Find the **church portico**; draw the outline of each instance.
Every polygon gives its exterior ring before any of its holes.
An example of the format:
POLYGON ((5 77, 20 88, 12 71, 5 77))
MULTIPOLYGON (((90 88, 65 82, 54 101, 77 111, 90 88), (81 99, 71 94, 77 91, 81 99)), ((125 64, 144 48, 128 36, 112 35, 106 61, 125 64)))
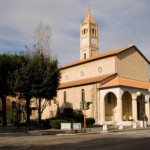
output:
MULTIPOLYGON (((150 103, 149 101, 150 95, 144 95, 144 94, 148 94, 146 90, 141 89, 141 90, 135 88, 121 87, 115 87, 117 88, 101 89, 100 90, 100 119, 98 122, 101 124, 105 123, 105 122, 109 124, 113 123, 117 123, 124 122, 124 124, 128 121, 137 121, 141 119, 141 117, 140 116, 142 111, 144 111, 148 118, 150 118, 150 103), (137 98, 136 94, 138 91, 142 93, 143 93, 144 97, 144 110, 141 109, 143 109, 141 103, 137 98)), ((141 101, 143 100, 142 98, 141 101)))

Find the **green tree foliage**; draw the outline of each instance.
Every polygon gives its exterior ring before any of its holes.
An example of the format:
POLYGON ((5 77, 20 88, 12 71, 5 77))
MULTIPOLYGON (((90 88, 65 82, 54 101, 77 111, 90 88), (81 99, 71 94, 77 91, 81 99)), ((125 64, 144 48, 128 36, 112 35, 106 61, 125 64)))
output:
POLYGON ((2 118, 3 126, 7 126, 6 111, 6 96, 12 92, 9 84, 11 74, 13 74, 14 70, 20 67, 22 62, 24 61, 24 57, 23 56, 11 55, 1 54, 0 57, 0 98, 2 101, 2 118))
POLYGON ((95 119, 93 118, 86 118, 86 124, 89 128, 90 127, 95 123, 95 119))
MULTIPOLYGON (((44 98, 48 100, 50 100, 54 97, 55 97, 57 93, 57 89, 59 85, 60 76, 60 72, 58 68, 58 63, 57 59, 53 59, 48 57, 46 57, 42 54, 37 52, 32 55, 34 56, 30 58, 27 64, 16 70, 13 77, 14 78, 13 83, 15 90, 16 91, 20 93, 24 96, 26 100, 27 112, 27 121, 28 129, 30 129, 30 100, 33 96, 34 97, 39 99, 39 103, 41 102, 41 99, 44 98)), ((41 116, 39 118, 40 120, 38 121, 41 121, 41 116)), ((39 105, 39 106, 41 105, 40 103, 39 105)))
POLYGON ((45 57, 41 54, 35 54, 33 57, 33 59, 29 65, 30 71, 30 80, 31 80, 30 84, 33 83, 32 87, 31 88, 31 92, 33 96, 33 97, 40 98, 52 99, 55 95, 56 97, 57 91, 56 91, 57 89, 59 84, 60 74, 58 67, 58 63, 57 59, 53 59, 48 57, 45 57))

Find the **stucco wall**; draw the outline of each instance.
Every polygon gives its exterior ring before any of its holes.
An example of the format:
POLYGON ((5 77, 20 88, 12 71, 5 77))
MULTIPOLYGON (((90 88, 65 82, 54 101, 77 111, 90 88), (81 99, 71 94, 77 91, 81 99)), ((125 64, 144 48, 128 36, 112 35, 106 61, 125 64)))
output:
POLYGON ((101 59, 93 61, 83 64, 72 67, 65 69, 61 70, 62 77, 61 79, 61 83, 63 83, 73 81, 84 79, 88 78, 95 77, 108 74, 112 74, 115 73, 115 57, 108 57, 110 58, 101 59))
POLYGON ((116 71, 119 75, 119 76, 132 79, 136 80, 149 82, 148 73, 148 64, 144 58, 134 49, 136 48, 132 48, 129 50, 127 50, 123 52, 118 54, 116 57, 116 71))
POLYGON ((59 90, 57 95, 57 100, 59 100, 60 107, 63 104, 64 100, 64 92, 66 92, 66 102, 71 103, 73 107, 74 111, 75 109, 79 110, 80 108, 80 103, 82 99, 81 92, 82 89, 84 89, 85 93, 85 99, 86 101, 90 101, 94 102, 90 105, 90 109, 88 110, 87 111, 87 117, 92 117, 97 118, 98 110, 98 99, 100 98, 96 96, 100 94, 97 94, 97 92, 99 92, 97 88, 96 84, 92 84, 90 85, 89 85, 77 87, 70 88, 59 90))

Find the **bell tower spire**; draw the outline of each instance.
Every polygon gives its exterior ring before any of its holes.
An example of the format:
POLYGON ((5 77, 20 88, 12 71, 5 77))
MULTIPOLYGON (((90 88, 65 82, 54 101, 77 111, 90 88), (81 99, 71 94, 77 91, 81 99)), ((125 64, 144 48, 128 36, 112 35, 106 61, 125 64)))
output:
POLYGON ((92 17, 90 10, 89 8, 86 15, 86 16, 84 20, 84 22, 85 24, 89 22, 94 24, 95 23, 93 18, 92 17))
POLYGON ((81 60, 85 59, 90 58, 99 54, 98 36, 98 26, 95 22, 91 14, 91 12, 89 8, 88 10, 85 17, 83 24, 80 25, 80 60, 81 60))

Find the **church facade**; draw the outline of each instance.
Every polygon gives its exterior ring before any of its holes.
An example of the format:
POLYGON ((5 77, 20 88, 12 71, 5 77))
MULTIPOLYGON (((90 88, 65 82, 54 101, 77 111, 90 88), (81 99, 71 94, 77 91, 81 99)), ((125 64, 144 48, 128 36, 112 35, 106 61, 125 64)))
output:
POLYGON ((133 45, 108 52, 103 54, 99 53, 99 41, 98 26, 93 19, 91 13, 89 8, 84 20, 83 24, 80 25, 80 60, 76 62, 70 64, 61 68, 61 80, 56 99, 59 103, 59 107, 60 106, 68 102, 73 106, 73 109, 80 110, 80 102, 84 100, 87 102, 92 102, 89 109, 86 112, 87 117, 94 117, 97 123, 101 124, 105 122, 120 122, 124 121, 131 120, 137 121, 141 119, 141 113, 144 113, 150 119, 150 94, 148 91, 150 87, 148 68, 150 62, 140 51, 137 47, 133 45), (139 92, 141 95, 136 96, 139 92))

